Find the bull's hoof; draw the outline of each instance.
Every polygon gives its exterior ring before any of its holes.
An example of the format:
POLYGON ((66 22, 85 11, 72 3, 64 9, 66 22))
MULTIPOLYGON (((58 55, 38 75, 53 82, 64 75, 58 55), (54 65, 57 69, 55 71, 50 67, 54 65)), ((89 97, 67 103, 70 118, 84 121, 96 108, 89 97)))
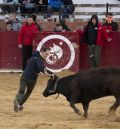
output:
POLYGON ((87 115, 87 117, 83 115, 82 117, 84 121, 85 120, 89 117, 87 115))
POLYGON ((77 110, 74 112, 78 115, 82 115, 81 114, 79 110, 77 110))
POLYGON ((109 110, 108 112, 108 116, 115 116, 115 114, 116 110, 109 110))
POLYGON ((79 112, 76 113, 79 115, 81 115, 81 113, 79 112))
POLYGON ((88 118, 88 114, 84 114, 83 117, 83 118, 87 119, 88 118))

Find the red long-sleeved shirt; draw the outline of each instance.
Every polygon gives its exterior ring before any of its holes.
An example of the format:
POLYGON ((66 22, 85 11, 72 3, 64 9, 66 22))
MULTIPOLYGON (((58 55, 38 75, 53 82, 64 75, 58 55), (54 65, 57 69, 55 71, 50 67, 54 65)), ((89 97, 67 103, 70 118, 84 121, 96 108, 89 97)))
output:
POLYGON ((32 45, 33 44, 33 40, 35 35, 38 31, 38 30, 37 26, 33 23, 30 25, 29 25, 26 23, 27 24, 23 25, 19 33, 18 38, 18 44, 25 45, 32 45))

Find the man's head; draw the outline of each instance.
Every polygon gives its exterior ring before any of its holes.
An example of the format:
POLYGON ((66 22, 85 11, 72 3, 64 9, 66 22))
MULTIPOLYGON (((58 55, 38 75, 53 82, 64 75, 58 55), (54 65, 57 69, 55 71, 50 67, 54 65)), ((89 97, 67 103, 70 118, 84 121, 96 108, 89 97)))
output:
POLYGON ((50 53, 50 49, 48 48, 43 48, 40 53, 41 53, 41 55, 45 60, 46 58, 50 53))
POLYGON ((28 26, 29 25, 31 25, 34 21, 33 22, 33 17, 32 16, 28 16, 27 19, 28 26))
POLYGON ((4 22, 5 21, 6 24, 10 19, 10 17, 7 13, 5 16, 4 22))
POLYGON ((12 24, 9 20, 6 24, 6 30, 8 31, 12 30, 12 24))
POLYGON ((112 13, 108 13, 106 16, 106 21, 107 23, 111 23, 113 19, 113 14, 112 13))
POLYGON ((94 25, 98 24, 98 17, 96 14, 92 15, 91 20, 91 21, 94 25))
POLYGON ((10 20, 12 21, 16 21, 16 13, 11 13, 10 16, 10 20))

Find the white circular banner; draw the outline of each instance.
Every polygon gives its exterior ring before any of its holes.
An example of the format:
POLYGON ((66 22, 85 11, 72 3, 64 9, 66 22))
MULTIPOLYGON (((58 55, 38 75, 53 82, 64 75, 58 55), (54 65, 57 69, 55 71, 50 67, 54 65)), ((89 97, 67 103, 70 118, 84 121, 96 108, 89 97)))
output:
MULTIPOLYGON (((47 69, 53 72, 61 72, 63 70, 68 69, 72 66, 75 59, 75 51, 73 46, 69 39, 68 39, 65 37, 61 35, 55 34, 47 36, 43 39, 42 38, 42 42, 41 40, 37 47, 37 50, 40 51, 43 45, 48 41, 52 39, 58 39, 63 40, 58 44, 61 44, 62 46, 62 41, 64 41, 66 43, 70 50, 70 59, 66 65, 62 68, 56 69, 52 68, 52 69, 47 67, 47 69)), ((47 63, 52 65, 52 64, 56 63, 56 60, 58 60, 62 57, 63 53, 63 51, 61 47, 56 45, 56 44, 53 43, 53 48, 50 48, 50 52, 51 52, 50 56, 46 58, 46 61, 47 63), (50 60, 51 56, 54 58, 52 61, 50 60)))

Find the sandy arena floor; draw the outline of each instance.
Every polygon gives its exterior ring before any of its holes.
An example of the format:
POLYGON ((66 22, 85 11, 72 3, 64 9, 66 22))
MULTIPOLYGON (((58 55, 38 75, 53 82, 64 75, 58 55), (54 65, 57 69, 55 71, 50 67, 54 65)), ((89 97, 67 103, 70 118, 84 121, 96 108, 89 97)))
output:
MULTIPOLYGON (((39 80, 38 81, 36 86, 32 94, 24 106, 24 110, 21 112, 15 113, 13 110, 13 101, 16 94, 18 90, 19 82, 19 74, 15 73, 0 73, 0 129, 120 129, 120 106, 118 109, 116 113, 116 117, 108 117, 107 113, 108 109, 114 101, 114 97, 108 97, 96 100, 92 102, 91 102, 89 110, 89 118, 86 120, 81 116, 76 115, 70 107, 69 104, 63 96, 61 94, 57 100, 54 98, 58 95, 51 96, 47 98, 42 97, 42 93, 46 85, 46 84, 48 77, 47 77, 43 75, 37 79, 39 80)), ((58 75, 62 77, 71 74, 70 72, 66 71, 58 74, 58 75)), ((77 106, 83 113, 83 110, 81 104, 77 104, 77 106)))

